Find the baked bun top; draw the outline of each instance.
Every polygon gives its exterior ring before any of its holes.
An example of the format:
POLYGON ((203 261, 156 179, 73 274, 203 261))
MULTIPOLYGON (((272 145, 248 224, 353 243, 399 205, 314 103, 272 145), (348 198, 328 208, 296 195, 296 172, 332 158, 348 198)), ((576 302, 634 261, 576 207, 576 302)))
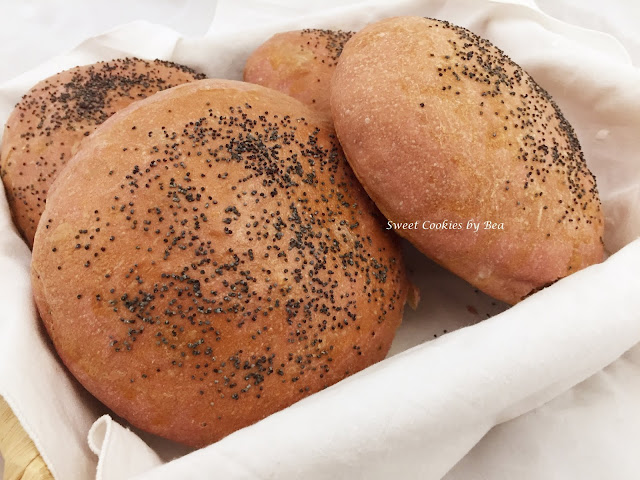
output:
POLYGON ((512 304, 541 288, 588 265, 603 261, 603 220, 595 178, 588 169, 575 132, 549 94, 496 46, 466 29, 439 20, 416 17, 396 17, 371 24, 352 37, 345 47, 333 77, 331 96, 333 122, 345 153, 361 183, 386 217, 395 222, 428 222, 425 230, 396 230, 431 258, 490 295, 512 304), (429 228, 447 223, 461 228, 429 228), (468 226, 470 221, 480 224, 479 230, 468 226))
POLYGON ((339 30, 305 29, 276 34, 255 50, 246 62, 243 80, 278 90, 291 96, 325 114, 330 116, 330 82, 344 45, 355 32, 339 30))
POLYGON ((124 58, 72 68, 45 79, 32 88, 19 102, 6 123, 0 151, 0 171, 15 223, 28 244, 32 245, 34 236, 51 184, 79 147, 81 142, 109 117, 131 103, 168 88, 205 77, 187 67, 166 61, 148 61, 135 58, 124 58))
POLYGON ((408 286, 395 236, 384 230, 378 213, 349 169, 334 135, 330 121, 289 96, 257 85, 221 80, 203 80, 171 89, 132 105, 110 118, 85 143, 58 179, 49 199, 34 242, 32 276, 37 306, 60 357, 82 384, 106 405, 138 427, 185 444, 202 446, 252 423, 383 358, 400 323, 408 286))

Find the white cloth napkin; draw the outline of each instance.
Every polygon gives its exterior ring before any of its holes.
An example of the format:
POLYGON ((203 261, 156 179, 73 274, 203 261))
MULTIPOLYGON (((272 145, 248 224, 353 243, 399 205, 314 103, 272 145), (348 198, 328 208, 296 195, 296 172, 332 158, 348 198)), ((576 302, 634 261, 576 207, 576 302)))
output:
POLYGON ((69 376, 59 363, 37 320, 31 297, 28 273, 29 253, 12 228, 4 196, 0 200, 0 390, 35 442, 56 478, 129 479, 200 478, 204 475, 219 479, 442 478, 449 470, 448 479, 602 478, 610 460, 616 479, 637 478, 640 467, 635 450, 613 448, 620 444, 636 444, 640 435, 640 414, 635 407, 640 389, 640 350, 638 346, 608 368, 601 370, 640 342, 640 241, 632 242, 640 233, 640 75, 622 46, 611 36, 562 23, 538 11, 532 1, 438 1, 328 0, 319 5, 280 0, 222 1, 205 38, 186 38, 165 27, 138 22, 88 40, 69 54, 54 59, 0 86, 0 122, 4 122, 19 97, 40 79, 71 66, 127 55, 173 60, 200 69, 210 76, 239 79, 246 58, 257 45, 277 31, 307 27, 356 29, 385 16, 414 14, 448 19, 490 38, 550 91, 578 133, 591 169, 597 176, 607 222, 605 243, 612 256, 603 264, 578 272, 503 313, 506 309, 407 247, 409 263, 424 298, 419 310, 407 314, 387 360, 211 446, 165 464, 171 458, 185 454, 187 450, 121 426, 69 376), (589 446, 609 456, 604 463, 583 456, 589 446))

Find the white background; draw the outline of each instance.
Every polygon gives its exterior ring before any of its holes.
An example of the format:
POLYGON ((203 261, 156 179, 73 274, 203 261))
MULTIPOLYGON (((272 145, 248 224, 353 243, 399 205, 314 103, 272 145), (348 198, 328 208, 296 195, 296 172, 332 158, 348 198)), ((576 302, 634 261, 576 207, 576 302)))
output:
MULTIPOLYGON (((0 16, 3 20, 0 32, 0 83, 34 67, 53 56, 70 50, 86 38, 106 31, 118 25, 141 19, 166 25, 187 36, 200 36, 206 32, 214 13, 217 0, 98 0, 89 2, 84 0, 0 0, 0 16)), ((640 24, 640 3, 635 0, 617 0, 604 2, 600 0, 531 0, 546 12, 561 20, 612 34, 623 43, 633 58, 635 65, 640 65, 640 34, 637 29, 640 24)))

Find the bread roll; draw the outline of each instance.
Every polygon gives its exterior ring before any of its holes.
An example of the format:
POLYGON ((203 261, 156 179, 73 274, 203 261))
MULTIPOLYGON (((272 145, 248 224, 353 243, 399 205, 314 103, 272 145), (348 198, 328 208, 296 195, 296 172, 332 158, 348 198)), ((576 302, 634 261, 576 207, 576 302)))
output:
POLYGON ((408 286, 398 245, 347 165, 328 120, 291 97, 264 87, 234 81, 204 80, 165 91, 132 105, 109 119, 88 139, 56 181, 34 241, 32 272, 34 293, 39 312, 63 362, 90 392, 134 426, 195 447, 211 443, 383 359, 401 320, 408 286))
POLYGON ((50 186, 84 139, 112 114, 133 102, 170 87, 205 77, 188 68, 169 62, 157 60, 151 62, 134 58, 125 58, 72 68, 48 78, 37 84, 22 98, 7 121, 0 149, 0 174, 2 178, 14 221, 27 243, 31 246, 38 222, 43 211, 50 186))
POLYGON ((244 80, 281 91, 326 114, 330 114, 329 92, 331 78, 344 44, 352 36, 353 32, 334 30, 307 29, 276 34, 254 51, 247 61, 244 71, 244 80))
POLYGON ((588 169, 575 132, 547 92, 499 49, 470 31, 439 20, 414 17, 398 17, 374 23, 352 37, 344 49, 333 78, 331 100, 333 119, 341 144, 356 176, 398 233, 412 242, 419 250, 493 297, 514 304, 539 289, 603 259, 603 220, 595 178, 588 169))

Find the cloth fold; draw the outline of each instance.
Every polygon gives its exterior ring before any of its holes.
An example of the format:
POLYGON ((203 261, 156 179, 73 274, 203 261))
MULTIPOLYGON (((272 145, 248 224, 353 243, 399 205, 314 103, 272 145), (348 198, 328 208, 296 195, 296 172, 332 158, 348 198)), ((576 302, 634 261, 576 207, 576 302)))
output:
POLYGON ((135 475, 162 464, 161 458, 142 440, 132 432, 114 421, 109 415, 104 415, 95 421, 90 430, 87 439, 90 449, 99 458, 98 462, 96 480, 112 480, 130 478, 135 475))

